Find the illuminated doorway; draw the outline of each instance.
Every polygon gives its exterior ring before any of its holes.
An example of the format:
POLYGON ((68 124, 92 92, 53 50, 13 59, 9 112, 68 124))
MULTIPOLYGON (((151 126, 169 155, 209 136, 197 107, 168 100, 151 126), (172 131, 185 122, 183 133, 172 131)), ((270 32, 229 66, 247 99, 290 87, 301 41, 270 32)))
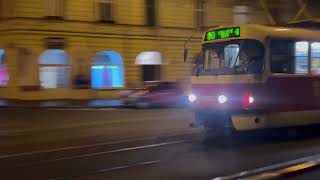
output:
POLYGON ((162 56, 160 52, 154 51, 146 51, 141 53, 136 57, 136 59, 135 64, 141 66, 141 79, 144 81, 154 81, 161 80, 162 64, 162 56))

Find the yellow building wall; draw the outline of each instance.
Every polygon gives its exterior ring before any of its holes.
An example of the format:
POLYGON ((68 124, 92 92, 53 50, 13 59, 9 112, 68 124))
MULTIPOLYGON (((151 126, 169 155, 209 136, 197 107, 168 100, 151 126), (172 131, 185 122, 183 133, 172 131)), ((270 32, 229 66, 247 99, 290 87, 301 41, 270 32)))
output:
POLYGON ((228 25, 233 24, 233 0, 207 0, 209 1, 205 1, 204 6, 204 26, 207 27, 222 25, 228 25))
MULTIPOLYGON (((158 23, 160 26, 167 27, 173 27, 194 28, 195 24, 194 18, 195 16, 195 0, 158 0, 157 14, 159 18, 158 23)), ((204 26, 208 27, 210 26, 232 24, 233 22, 233 6, 236 5, 233 0, 208 0, 204 2, 204 26)), ((115 14, 115 21, 119 24, 143 25, 145 21, 145 0, 114 0, 115 14)), ((65 0, 65 8, 64 19, 69 20, 85 21, 94 22, 98 20, 99 13, 98 0, 65 0)), ((46 8, 45 0, 2 0, 4 4, 7 8, 4 10, 9 12, 8 14, 12 11, 14 16, 18 17, 41 18, 45 16, 46 8), (10 7, 14 5, 14 11, 10 7)), ((266 16, 258 2, 249 3, 253 6, 251 15, 249 15, 252 23, 266 23, 266 16)))
POLYGON ((159 0, 158 3, 159 21, 159 25, 165 27, 174 27, 191 28, 195 28, 195 20, 194 22, 195 14, 195 1, 193 0, 159 0))
POLYGON ((135 25, 144 25, 145 23, 145 11, 146 7, 145 0, 118 0, 113 2, 115 2, 116 9, 115 7, 115 19, 116 23, 122 24, 135 25))
MULTIPOLYGON (((83 21, 95 21, 96 19, 95 8, 97 8, 94 0, 65 0, 64 19, 68 20, 83 21)), ((43 0, 42 0, 40 1, 45 1, 43 0)))
POLYGON ((14 12, 14 16, 17 17, 24 17, 35 18, 39 18, 44 17, 45 13, 45 1, 43 0, 13 0, 15 1, 14 12))
POLYGON ((0 18, 9 18, 14 16, 14 12, 15 0, 0 0, 0 18))
MULTIPOLYGON (((234 6, 236 6, 237 5, 234 0, 207 0, 204 4, 204 25, 205 27, 209 27, 234 24, 234 6)), ((248 5, 251 11, 246 15, 248 15, 249 23, 267 24, 268 22, 266 17, 267 17, 261 6, 258 1, 250 1, 250 3, 247 2, 247 3, 243 5, 248 5)))

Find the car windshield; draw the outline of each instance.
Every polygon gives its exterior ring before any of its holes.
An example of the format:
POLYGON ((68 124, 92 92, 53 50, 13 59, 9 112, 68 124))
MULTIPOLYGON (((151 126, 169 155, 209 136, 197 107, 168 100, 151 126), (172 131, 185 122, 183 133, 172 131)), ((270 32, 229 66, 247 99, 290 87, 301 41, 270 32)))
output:
POLYGON ((264 50, 263 45, 259 42, 255 40, 238 40, 232 41, 210 44, 204 46, 202 52, 201 56, 196 63, 196 67, 195 72, 198 74, 212 74, 216 75, 239 74, 258 74, 262 73, 263 66, 264 60, 264 50))

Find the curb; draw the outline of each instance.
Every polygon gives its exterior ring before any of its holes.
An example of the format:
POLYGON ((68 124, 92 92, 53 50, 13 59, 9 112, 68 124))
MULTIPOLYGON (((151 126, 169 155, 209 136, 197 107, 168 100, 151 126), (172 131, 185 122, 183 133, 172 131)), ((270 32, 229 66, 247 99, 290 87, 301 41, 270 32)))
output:
POLYGON ((320 166, 320 154, 310 156, 290 161, 280 163, 269 166, 263 167, 256 169, 245 171, 231 175, 220 177, 214 178, 211 180, 227 180, 244 179, 255 180, 276 179, 280 179, 297 175, 300 173, 307 172, 305 171, 311 170, 320 166))
POLYGON ((265 173, 252 177, 247 178, 249 179, 255 180, 274 179, 279 179, 291 177, 314 169, 320 166, 320 159, 318 159, 314 161, 310 161, 303 163, 299 164, 289 167, 273 172, 265 173))
POLYGON ((69 100, 63 101, 65 100, 49 101, 20 101, 15 100, 13 101, 7 100, 3 100, 4 103, 0 104, 0 108, 21 108, 38 109, 43 108, 41 109, 60 108, 80 108, 78 109, 85 108, 99 109, 104 108, 120 108, 124 107, 124 106, 121 100, 112 99, 108 100, 104 100, 96 99, 97 100, 79 101, 67 101, 69 100))
POLYGON ((3 109, 7 108, 8 110, 8 108, 12 109, 16 108, 19 109, 17 108, 32 109, 52 109, 56 108, 63 109, 89 109, 87 108, 93 109, 97 109, 114 108, 123 108, 126 106, 122 106, 122 105, 120 106, 95 106, 97 107, 89 106, 0 106, 0 110, 2 107, 3 109))

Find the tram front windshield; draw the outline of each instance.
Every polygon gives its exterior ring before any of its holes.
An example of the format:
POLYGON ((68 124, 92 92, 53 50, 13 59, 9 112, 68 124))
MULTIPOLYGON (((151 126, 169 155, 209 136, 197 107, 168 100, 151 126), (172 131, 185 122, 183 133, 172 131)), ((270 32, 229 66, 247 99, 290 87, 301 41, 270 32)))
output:
POLYGON ((264 58, 264 49, 263 44, 256 40, 232 40, 234 41, 223 42, 208 44, 204 45, 200 57, 196 59, 194 72, 198 75, 205 75, 209 74, 216 75, 221 75, 244 74, 261 74, 263 70, 264 58))

